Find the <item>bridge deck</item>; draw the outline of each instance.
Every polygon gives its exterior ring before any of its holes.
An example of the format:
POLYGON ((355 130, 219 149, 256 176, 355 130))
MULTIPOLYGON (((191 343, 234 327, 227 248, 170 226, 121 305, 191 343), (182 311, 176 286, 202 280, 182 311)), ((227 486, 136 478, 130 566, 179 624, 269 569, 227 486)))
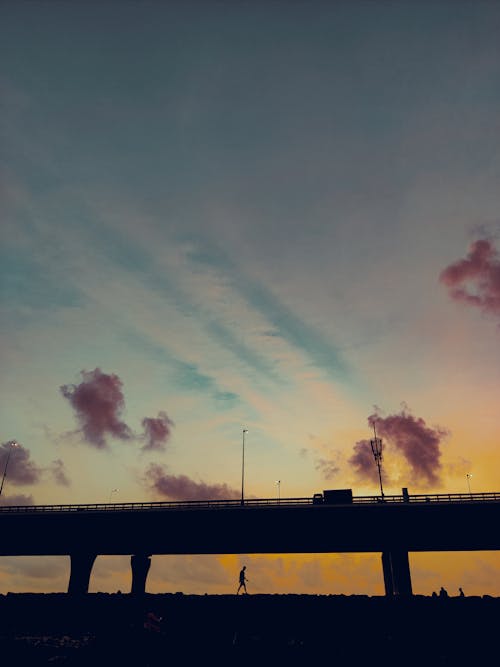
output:
POLYGON ((33 506, 0 508, 0 555, 60 555, 86 552, 96 554, 181 554, 379 552, 395 550, 421 551, 500 550, 500 493, 479 494, 447 494, 399 496, 373 497, 356 497, 348 504, 314 503, 313 498, 269 499, 247 499, 242 507, 240 500, 33 506))
MULTIPOLYGON (((165 501, 153 502, 130 502, 42 505, 0 506, 0 513, 46 513, 95 511, 112 512, 136 510, 205 510, 236 508, 241 509, 241 500, 224 500, 165 501)), ((500 502, 500 492, 486 492, 484 493, 427 494, 409 495, 407 499, 402 495, 385 495, 383 499, 379 496, 354 496, 350 505, 390 504, 453 503, 491 503, 500 502)), ((285 508, 302 507, 314 504, 312 497, 300 497, 298 498, 273 498, 261 499, 249 498, 244 501, 244 508, 280 507, 285 508)), ((329 503, 320 503, 317 508, 329 503)))

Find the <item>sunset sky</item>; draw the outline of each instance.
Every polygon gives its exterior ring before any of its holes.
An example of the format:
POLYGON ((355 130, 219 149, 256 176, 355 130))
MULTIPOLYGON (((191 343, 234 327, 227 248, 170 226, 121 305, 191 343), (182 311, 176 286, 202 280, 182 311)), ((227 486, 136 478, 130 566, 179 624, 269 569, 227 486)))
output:
MULTIPOLYGON (((240 497, 242 430, 246 428, 245 491, 248 496, 277 497, 301 497, 329 488, 352 488, 355 495, 379 494, 376 465, 367 446, 374 418, 384 443, 384 492, 466 493, 468 473, 472 492, 500 491, 500 3, 472 2, 3 2, 0 9, 1 169, 1 398, 0 475, 11 451, 1 504, 54 504, 240 497)), ((380 555, 154 557, 148 584, 150 592, 235 593, 240 563, 247 563, 250 592, 383 594, 380 555)), ((497 553, 410 555, 414 592, 428 594, 445 584, 451 593, 500 595, 500 557, 497 553)), ((0 591, 59 591, 67 588, 68 558, 0 558, 0 591)), ((101 557, 95 564, 90 590, 130 589, 128 557, 101 557)))

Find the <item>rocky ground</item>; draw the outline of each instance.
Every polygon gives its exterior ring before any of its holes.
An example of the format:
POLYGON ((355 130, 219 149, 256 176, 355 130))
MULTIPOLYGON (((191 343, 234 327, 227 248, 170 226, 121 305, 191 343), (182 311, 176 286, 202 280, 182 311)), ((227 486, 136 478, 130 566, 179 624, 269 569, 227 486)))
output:
POLYGON ((300 595, 196 596, 176 594, 142 596, 95 594, 72 598, 62 594, 46 595, 11 594, 0 597, 0 650, 4 665, 133 665, 138 667, 170 664, 179 660, 185 665, 216 662, 218 666, 262 663, 272 665, 348 664, 374 667, 463 665, 480 667, 498 663, 497 629, 500 621, 500 598, 482 597, 435 599, 416 595, 408 600, 361 596, 310 596, 300 595))

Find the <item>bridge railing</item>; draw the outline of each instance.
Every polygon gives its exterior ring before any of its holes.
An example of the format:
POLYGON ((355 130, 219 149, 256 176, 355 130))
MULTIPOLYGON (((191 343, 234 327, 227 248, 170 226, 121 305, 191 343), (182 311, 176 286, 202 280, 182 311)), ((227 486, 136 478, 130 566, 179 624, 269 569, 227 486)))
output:
POLYGON ((407 497, 400 495, 385 495, 383 499, 379 496, 363 496, 353 497, 353 504, 390 503, 421 503, 434 502, 432 503, 455 502, 500 501, 500 492, 480 492, 478 493, 459 493, 437 494, 411 494, 407 497))
POLYGON ((244 504, 239 500, 211 500, 177 501, 137 502, 102 503, 86 504, 34 505, 12 506, 0 506, 0 513, 7 512, 70 512, 93 511, 115 511, 138 510, 163 510, 170 509, 181 510, 242 508, 240 507, 285 506, 312 505, 312 497, 283 499, 279 500, 275 498, 269 499, 245 499, 244 504))
MULTIPOLYGON (((234 508, 242 508, 241 500, 224 500, 167 501, 149 502, 130 502, 108 503, 78 504, 0 506, 0 514, 8 513, 69 512, 110 511, 115 512, 145 510, 149 511, 174 509, 179 510, 192 510, 199 509, 210 510, 234 508)), ((355 505, 386 504, 446 503, 493 502, 500 501, 500 492, 490 492, 486 493, 413 494, 406 497, 402 495, 386 495, 383 499, 379 496, 354 496, 351 503, 355 505)), ((313 505, 317 507, 328 506, 327 504, 314 502, 312 497, 288 498, 279 499, 273 498, 263 499, 249 498, 244 501, 244 508, 267 507, 280 508, 313 505)))

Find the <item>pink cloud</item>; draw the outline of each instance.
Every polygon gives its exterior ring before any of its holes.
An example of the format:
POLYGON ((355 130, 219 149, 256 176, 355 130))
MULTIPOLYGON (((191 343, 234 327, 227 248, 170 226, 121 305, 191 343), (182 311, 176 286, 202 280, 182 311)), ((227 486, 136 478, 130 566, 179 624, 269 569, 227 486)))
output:
POLYGON ((441 454, 440 446, 448 432, 440 427, 430 428, 423 419, 415 417, 403 409, 401 413, 384 417, 377 414, 371 415, 368 419, 370 426, 376 425, 377 436, 387 440, 393 448, 402 454, 410 466, 415 481, 431 484, 438 484, 440 480, 441 464, 440 460, 441 454))
POLYGON ((448 287, 450 295, 454 300, 472 305, 487 313, 500 316, 500 260, 497 252, 490 241, 482 239, 471 244, 469 252, 465 259, 461 259, 444 269, 440 275, 440 281, 448 287))
POLYGON ((217 500, 236 499, 240 497, 239 492, 231 488, 226 484, 207 484, 203 482, 197 482, 184 475, 177 476, 168 474, 165 466, 158 464, 152 463, 147 469, 145 473, 145 480, 148 486, 157 494, 171 500, 217 500))
POLYGON ((158 418, 151 418, 145 417, 142 421, 142 425, 144 429, 143 439, 145 439, 146 443, 142 448, 143 451, 149 451, 156 450, 163 451, 171 433, 172 422, 165 412, 162 411, 158 413, 158 418))
POLYGON ((30 450, 16 442, 16 446, 12 446, 12 441, 4 442, 0 447, 0 471, 3 476, 6 464, 7 464, 5 483, 10 483, 16 485, 29 485, 36 484, 40 481, 42 470, 35 462, 31 460, 30 450))
MULTIPOLYGON (((360 478, 379 483, 378 470, 375 462, 369 440, 360 440, 353 446, 354 454, 348 459, 348 463, 352 466, 355 471, 360 478)), ((383 473, 383 481, 385 481, 385 476, 383 473)))
POLYGON ((106 435, 121 440, 129 440, 133 438, 133 433, 127 424, 121 420, 121 414, 124 408, 124 396, 122 392, 122 382, 116 374, 105 374, 98 367, 92 371, 81 371, 83 381, 77 385, 64 385, 60 387, 61 393, 71 404, 81 425, 81 431, 86 442, 100 449, 107 448, 106 435))

